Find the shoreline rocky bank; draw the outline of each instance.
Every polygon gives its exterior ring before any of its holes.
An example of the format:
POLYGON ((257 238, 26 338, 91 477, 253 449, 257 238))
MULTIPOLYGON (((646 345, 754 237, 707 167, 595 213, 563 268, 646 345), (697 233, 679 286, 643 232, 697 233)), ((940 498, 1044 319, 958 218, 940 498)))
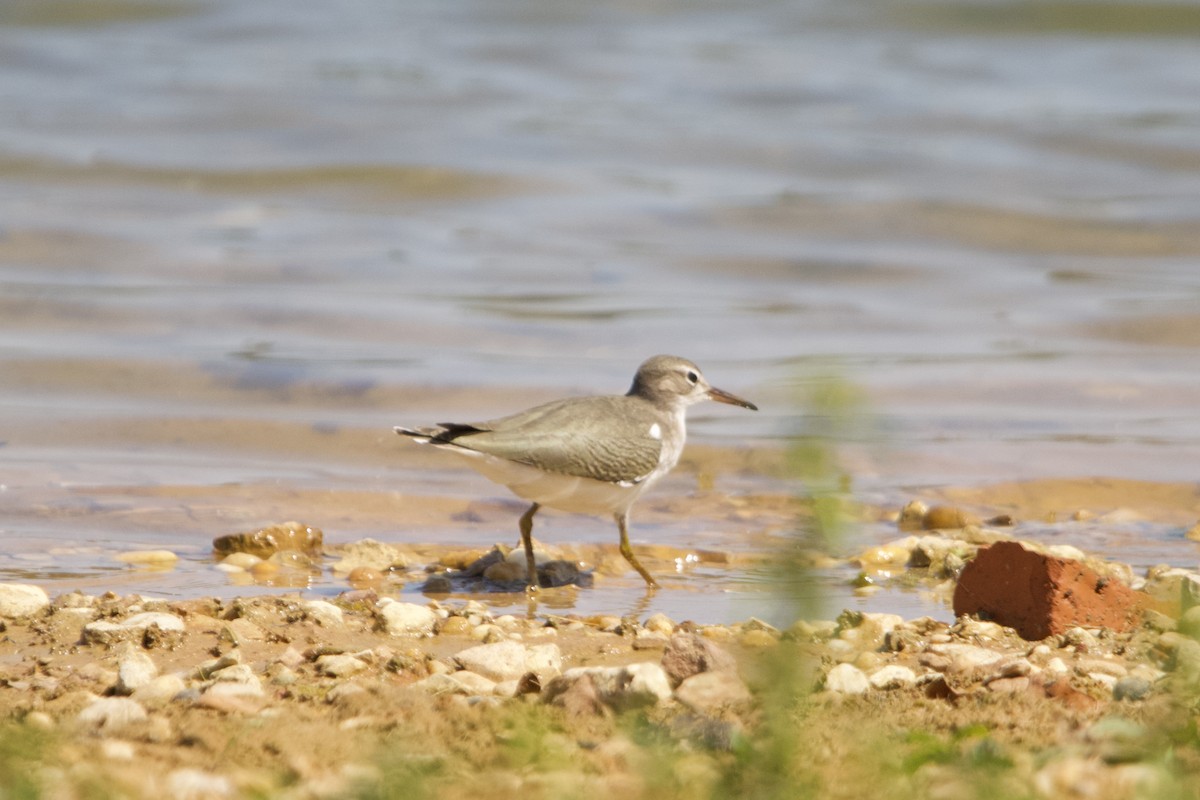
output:
POLYGON ((1200 767, 1197 707, 1200 683, 1200 575, 1164 567, 1136 577, 1130 569, 967 525, 956 533, 923 530, 858 555, 862 575, 878 582, 903 567, 922 572, 930 586, 961 587, 991 546, 1017 547, 1039 565, 1073 562, 1085 579, 1060 591, 1059 605, 1089 586, 1102 596, 1113 582, 1137 599, 1124 625, 1098 625, 1063 617, 1036 638, 1021 637, 1037 627, 1000 625, 1003 609, 946 621, 846 611, 831 620, 800 620, 782 630, 754 618, 734 625, 705 625, 655 614, 648 617, 495 614, 483 603, 453 599, 405 603, 372 588, 352 589, 329 601, 292 595, 179 601, 70 592, 51 598, 35 585, 0 584, 0 719, 6 720, 0 751, 0 779, 25 782, 33 796, 98 796, 170 798, 460 796, 727 796, 773 780, 813 788, 825 797, 857 797, 884 787, 902 796, 988 796, 999 785, 1011 797, 1195 796, 1200 767))

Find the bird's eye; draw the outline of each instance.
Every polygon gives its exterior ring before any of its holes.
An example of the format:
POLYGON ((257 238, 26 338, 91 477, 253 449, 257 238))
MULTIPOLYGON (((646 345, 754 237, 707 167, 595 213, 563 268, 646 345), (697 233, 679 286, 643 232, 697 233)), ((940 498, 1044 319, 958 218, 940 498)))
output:
POLYGON ((692 371, 688 371, 686 374, 687 380, 692 384, 696 384, 699 378, 696 372, 692 371))

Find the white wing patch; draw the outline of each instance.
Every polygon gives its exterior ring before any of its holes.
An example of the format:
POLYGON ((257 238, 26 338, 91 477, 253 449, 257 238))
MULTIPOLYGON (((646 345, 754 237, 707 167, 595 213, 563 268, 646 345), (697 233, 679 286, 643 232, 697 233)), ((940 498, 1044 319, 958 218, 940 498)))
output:
POLYGON ((657 440, 662 440, 662 431, 660 425, 657 423, 655 423, 650 426, 648 433, 651 438, 657 440))

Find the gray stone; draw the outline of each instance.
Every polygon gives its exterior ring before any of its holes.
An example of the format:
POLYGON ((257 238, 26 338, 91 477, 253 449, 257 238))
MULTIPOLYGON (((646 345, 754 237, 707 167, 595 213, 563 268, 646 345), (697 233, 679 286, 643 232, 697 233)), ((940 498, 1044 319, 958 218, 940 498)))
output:
POLYGON ((30 616, 39 612, 49 606, 50 602, 49 598, 44 590, 35 585, 3 583, 0 587, 0 617, 7 618, 18 618, 30 616))
POLYGON ((1125 700, 1140 701, 1146 698, 1152 692, 1152 685, 1150 681, 1144 678, 1136 676, 1127 676, 1119 679, 1113 687, 1113 698, 1118 701, 1125 700))
POLYGON ((673 685, 677 685, 692 675, 710 671, 737 670, 737 661, 731 654, 708 639, 695 634, 682 633, 671 636, 663 653, 661 664, 673 685))

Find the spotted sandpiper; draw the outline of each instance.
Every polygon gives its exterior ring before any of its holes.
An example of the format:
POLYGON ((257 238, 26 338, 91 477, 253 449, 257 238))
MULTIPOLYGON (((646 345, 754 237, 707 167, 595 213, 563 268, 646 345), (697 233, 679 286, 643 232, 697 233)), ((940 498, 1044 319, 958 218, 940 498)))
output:
POLYGON ((695 364, 680 357, 661 355, 646 360, 638 369, 628 394, 561 399, 488 422, 468 424, 446 423, 420 428, 395 427, 397 433, 465 457, 476 470, 533 503, 519 520, 531 591, 536 591, 538 581, 531 540, 533 517, 542 505, 570 512, 613 515, 620 533, 620 552, 652 589, 658 584, 638 561, 629 544, 627 530, 629 510, 640 494, 677 464, 686 440, 686 407, 708 399, 757 411, 755 404, 711 386, 695 364))

